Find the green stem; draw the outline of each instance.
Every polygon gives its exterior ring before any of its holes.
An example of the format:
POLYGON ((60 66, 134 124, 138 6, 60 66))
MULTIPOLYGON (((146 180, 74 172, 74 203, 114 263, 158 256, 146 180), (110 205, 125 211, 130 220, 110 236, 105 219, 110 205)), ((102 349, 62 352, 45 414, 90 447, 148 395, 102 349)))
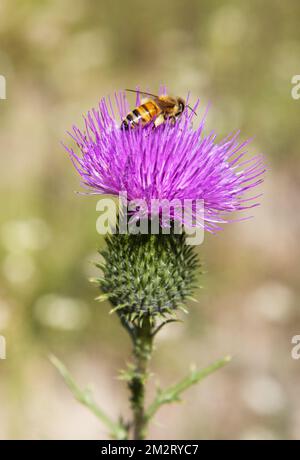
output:
POLYGON ((135 326, 135 333, 133 336, 133 352, 135 361, 131 379, 130 379, 128 384, 131 395, 131 405, 133 412, 133 419, 132 423, 133 431, 133 439, 138 440, 145 439, 146 433, 146 427, 147 423, 144 406, 145 404, 145 387, 148 376, 148 365, 152 352, 152 342, 153 340, 151 323, 149 317, 146 317, 140 326, 135 326))

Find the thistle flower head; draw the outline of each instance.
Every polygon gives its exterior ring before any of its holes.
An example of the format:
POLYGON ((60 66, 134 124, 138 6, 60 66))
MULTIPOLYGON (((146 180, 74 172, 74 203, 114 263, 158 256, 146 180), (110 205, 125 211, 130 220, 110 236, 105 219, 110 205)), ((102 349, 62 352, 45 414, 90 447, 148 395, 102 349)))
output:
MULTIPOLYGON (((142 218, 149 223, 152 219, 152 202, 179 202, 184 209, 186 199, 193 203, 201 199, 204 204, 204 214, 201 227, 213 233, 221 229, 222 224, 230 221, 228 216, 231 212, 244 210, 257 205, 256 200, 259 195, 249 197, 246 193, 261 183, 264 170, 263 161, 260 156, 245 159, 247 142, 239 142, 237 132, 218 142, 215 133, 204 134, 205 115, 197 127, 193 111, 186 109, 174 126, 168 121, 155 128, 152 122, 145 126, 139 125, 127 130, 121 128, 122 121, 130 109, 125 93, 115 95, 116 114, 111 99, 102 99, 97 110, 93 109, 84 117, 85 127, 83 131, 74 126, 71 135, 80 150, 79 155, 71 147, 67 149, 88 193, 96 194, 127 195, 127 201, 146 201, 146 214, 142 218)), ((194 247, 186 246, 186 233, 179 234, 171 231, 169 235, 157 234, 122 234, 118 232, 106 238, 107 247, 102 253, 105 263, 100 265, 104 276, 98 280, 99 286, 120 316, 125 315, 128 321, 140 320, 146 315, 152 319, 158 315, 172 314, 181 307, 193 291, 198 262, 194 247)), ((185 224, 184 217, 173 210, 172 220, 185 224)), ((135 105, 140 105, 139 93, 135 105)), ((192 109, 197 109, 199 100, 192 109)), ((165 222, 160 221, 162 228, 165 222)), ((192 215, 196 209, 192 207, 192 215)))
MULTIPOLYGON (((84 117, 85 129, 81 130, 75 126, 70 134, 78 146, 81 153, 76 153, 71 147, 67 149, 88 193, 117 195, 126 192, 128 200, 145 200, 151 210, 151 200, 204 200, 204 229, 214 233, 221 229, 222 224, 231 221, 228 216, 231 212, 244 210, 256 206, 258 195, 248 196, 247 192, 251 190, 261 183, 264 171, 263 158, 258 155, 246 160, 246 147, 250 141, 241 142, 238 138, 239 132, 229 136, 218 142, 214 132, 204 133, 205 115, 200 121, 198 126, 194 127, 195 117, 192 111, 186 110, 174 126, 167 122, 154 129, 152 122, 145 127, 140 126, 127 130, 120 129, 121 122, 130 109, 125 93, 115 94, 117 114, 110 98, 101 100, 98 109, 93 109, 84 117)), ((135 105, 140 105, 140 97, 138 93, 135 105)), ((199 106, 198 100, 193 109, 199 106)))

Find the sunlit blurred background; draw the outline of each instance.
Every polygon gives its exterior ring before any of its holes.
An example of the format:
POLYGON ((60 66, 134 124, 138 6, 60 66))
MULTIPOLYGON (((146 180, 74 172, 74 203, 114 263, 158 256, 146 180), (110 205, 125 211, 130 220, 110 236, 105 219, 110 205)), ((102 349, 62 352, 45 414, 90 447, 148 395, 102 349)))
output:
POLYGON ((230 225, 219 236, 208 236, 199 250, 206 272, 200 281, 203 288, 196 293, 199 304, 192 304, 183 324, 170 324, 160 335, 152 364, 153 377, 150 382, 149 400, 158 377, 162 386, 174 382, 194 363, 201 367, 229 353, 234 356, 231 364, 185 394, 184 403, 163 408, 156 418, 148 437, 155 439, 294 439, 300 437, 300 362, 291 358, 291 338, 300 332, 299 297, 300 163, 299 102, 291 97, 291 77, 300 73, 300 4, 297 0, 237 1, 188 0, 116 1, 69 0, 35 1, 0 0, 0 72, 7 80, 7 99, 0 101, 0 186, 1 190, 0 239, 0 332, 7 340, 7 360, 0 360, 0 439, 106 439, 107 433, 92 414, 75 402, 48 359, 50 351, 64 361, 82 386, 92 383, 97 401, 110 415, 128 414, 127 390, 116 377, 130 357, 130 344, 115 315, 108 315, 109 306, 95 302, 97 291, 87 280, 96 273, 93 263, 104 240, 96 233, 96 198, 77 195, 79 179, 60 143, 67 140, 66 131, 73 123, 82 124, 82 113, 95 106, 101 97, 123 88, 140 86, 156 92, 160 84, 166 84, 172 94, 185 96, 189 89, 194 99, 201 97, 201 111, 211 102, 206 130, 214 128, 220 137, 240 128, 244 139, 252 137, 251 154, 264 152, 268 170, 261 207, 253 210, 254 220, 230 225))

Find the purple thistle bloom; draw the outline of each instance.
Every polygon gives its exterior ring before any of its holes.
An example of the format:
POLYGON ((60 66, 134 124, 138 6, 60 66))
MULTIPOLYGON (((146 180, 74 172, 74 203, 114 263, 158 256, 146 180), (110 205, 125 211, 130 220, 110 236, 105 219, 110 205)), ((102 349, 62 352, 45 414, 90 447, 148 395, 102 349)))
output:
MULTIPOLYGON (((262 156, 258 155, 245 160, 246 150, 249 140, 241 143, 238 139, 239 131, 218 142, 214 132, 204 135, 205 114, 197 128, 192 127, 193 114, 187 108, 174 127, 169 122, 154 129, 152 123, 144 127, 140 126, 126 131, 120 128, 121 121, 130 110, 125 94, 120 92, 115 98, 119 120, 116 119, 111 99, 102 99, 97 110, 93 109, 84 117, 85 127, 84 132, 74 126, 71 134, 82 154, 77 156, 73 149, 65 147, 82 179, 82 185, 88 188, 88 193, 117 195, 126 192, 129 200, 144 199, 149 206, 151 199, 164 200, 204 200, 204 229, 213 233, 222 229, 220 224, 234 221, 228 219, 228 214, 235 211, 241 211, 259 205, 256 201, 260 195, 247 196, 247 192, 259 185, 263 181, 262 176, 265 171, 262 156)), ((138 93, 136 105, 141 104, 138 93)), ((193 109, 197 110, 199 99, 193 109)))

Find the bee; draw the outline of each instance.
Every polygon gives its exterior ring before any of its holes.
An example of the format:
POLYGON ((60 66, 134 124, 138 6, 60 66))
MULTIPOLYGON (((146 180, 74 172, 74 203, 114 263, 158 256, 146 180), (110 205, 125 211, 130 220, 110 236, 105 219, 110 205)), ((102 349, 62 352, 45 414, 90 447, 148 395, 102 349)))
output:
POLYGON ((169 120, 174 124, 184 111, 186 107, 196 114, 190 106, 186 105, 186 101, 180 97, 174 97, 167 95, 159 96, 146 92, 127 89, 125 90, 150 96, 151 98, 143 100, 141 105, 140 105, 126 115, 121 124, 121 129, 127 130, 136 126, 141 123, 144 126, 153 121, 155 128, 169 120))

